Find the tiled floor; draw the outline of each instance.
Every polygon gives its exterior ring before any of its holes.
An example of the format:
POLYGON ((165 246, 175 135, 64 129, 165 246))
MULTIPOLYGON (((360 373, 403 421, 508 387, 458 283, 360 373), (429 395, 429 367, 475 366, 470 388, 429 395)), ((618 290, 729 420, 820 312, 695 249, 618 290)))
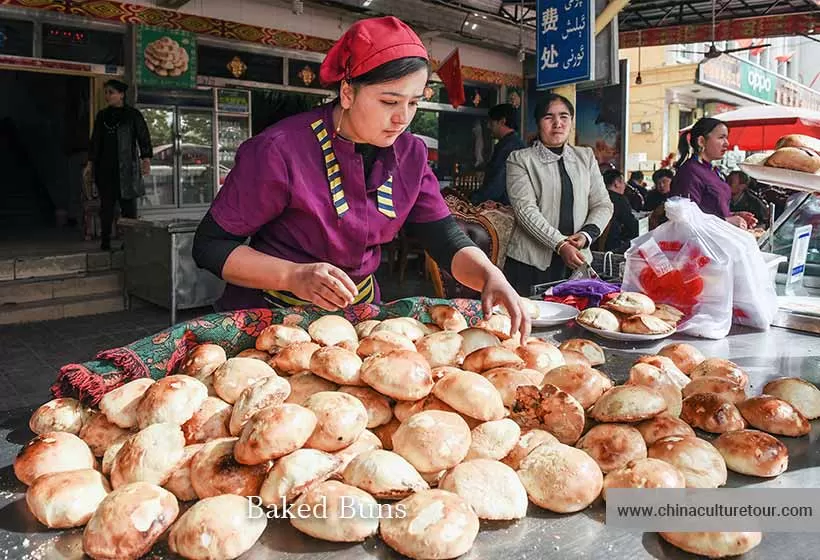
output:
MULTIPOLYGON (((49 388, 55 379, 60 367, 66 364, 88 361, 99 351, 125 345, 168 327, 169 315, 168 310, 146 305, 134 310, 78 318, 0 327, 0 412, 41 404, 50 398, 49 388)), ((412 266, 408 269, 407 278, 400 286, 397 279, 385 274, 379 273, 384 302, 414 295, 433 295, 433 288, 412 266)), ((210 308, 179 311, 178 322, 211 312, 210 308)))

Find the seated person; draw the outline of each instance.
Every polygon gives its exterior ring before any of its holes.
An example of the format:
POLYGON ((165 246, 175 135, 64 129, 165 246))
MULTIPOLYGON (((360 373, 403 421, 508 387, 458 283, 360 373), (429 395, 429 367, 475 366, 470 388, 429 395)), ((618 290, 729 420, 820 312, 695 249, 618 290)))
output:
POLYGON ((671 186, 674 175, 673 171, 669 169, 658 169, 653 173, 652 178, 654 185, 654 189, 647 194, 644 210, 651 212, 655 211, 658 207, 663 205, 670 196, 671 186))
POLYGON ((609 232, 606 239, 605 250, 623 254, 629 247, 631 240, 638 236, 639 227, 637 219, 633 214, 629 201, 625 195, 626 185, 621 171, 614 169, 604 171, 603 179, 614 208, 613 216, 609 228, 609 232))
POLYGON ((753 215, 757 220, 758 224, 764 224, 768 222, 768 210, 765 203, 756 196, 749 188, 752 184, 752 179, 746 174, 738 169, 728 174, 727 181, 731 189, 730 211, 734 213, 747 212, 753 215))
POLYGON ((513 151, 525 148, 523 141, 516 131, 518 127, 515 108, 510 104, 503 104, 492 107, 489 111, 489 129, 494 138, 498 140, 486 168, 483 183, 480 189, 471 196, 471 203, 477 205, 488 200, 493 201, 506 205, 510 204, 506 189, 506 160, 513 151))

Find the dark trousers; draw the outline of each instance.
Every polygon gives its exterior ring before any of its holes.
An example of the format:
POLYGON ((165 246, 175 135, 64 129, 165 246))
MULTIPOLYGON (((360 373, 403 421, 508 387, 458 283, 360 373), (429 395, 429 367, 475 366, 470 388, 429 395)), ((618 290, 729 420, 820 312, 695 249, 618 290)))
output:
POLYGON ((535 267, 508 257, 505 262, 504 271, 505 276, 509 282, 519 295, 529 298, 532 294, 532 287, 536 285, 564 280, 569 277, 569 270, 559 255, 553 255, 550 267, 543 271, 535 267))
POLYGON ((120 209, 122 217, 136 219, 137 217, 137 199, 124 199, 119 197, 119 193, 111 193, 100 189, 99 193, 100 197, 100 215, 101 237, 103 244, 110 244, 112 224, 113 226, 115 204, 119 202, 120 209))

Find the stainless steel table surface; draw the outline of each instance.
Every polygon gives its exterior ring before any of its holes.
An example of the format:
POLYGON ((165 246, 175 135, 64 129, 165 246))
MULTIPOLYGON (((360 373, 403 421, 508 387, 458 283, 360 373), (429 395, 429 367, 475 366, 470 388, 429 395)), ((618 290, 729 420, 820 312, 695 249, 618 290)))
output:
MULTIPOLYGON (((696 558, 663 542, 655 533, 632 533, 606 527, 603 501, 599 498, 589 509, 573 515, 554 514, 531 505, 527 519, 509 523, 482 523, 481 531, 472 549, 463 559, 507 559, 579 558, 590 559, 673 559, 696 558)), ((663 345, 675 340, 689 342, 700 348, 707 356, 730 358, 744 368, 750 375, 750 394, 757 394, 768 380, 780 376, 799 376, 820 384, 820 337, 774 328, 764 333, 736 328, 726 340, 710 341, 675 336, 664 341, 638 346, 596 339, 607 351, 608 363, 601 367, 619 383, 625 381, 630 366, 638 356, 655 352, 663 345)), ((82 559, 81 530, 49 531, 36 522, 25 506, 24 486, 15 479, 11 464, 20 446, 32 436, 27 427, 30 409, 3 413, 0 431, 0 558, 82 559)), ((242 558, 255 560, 285 558, 356 560, 364 558, 401 558, 375 537, 354 545, 326 543, 301 535, 284 520, 271 520, 263 538, 242 558)), ((799 438, 780 438, 790 450, 789 471, 772 480, 758 479, 730 473, 727 487, 748 486, 782 488, 820 487, 820 421, 814 421, 810 436, 799 438)), ((744 557, 750 560, 782 558, 807 560, 820 557, 820 530, 816 533, 766 533, 760 546, 744 557)), ((557 342, 585 334, 581 329, 574 327, 535 332, 538 336, 557 342)), ((161 541, 146 558, 174 558, 161 541)), ((708 440, 714 437, 700 434, 708 440)))

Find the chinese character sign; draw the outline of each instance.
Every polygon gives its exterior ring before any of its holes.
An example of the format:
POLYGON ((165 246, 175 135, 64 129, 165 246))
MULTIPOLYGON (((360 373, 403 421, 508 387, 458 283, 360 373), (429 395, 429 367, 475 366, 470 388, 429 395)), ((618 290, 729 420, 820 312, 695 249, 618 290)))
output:
POLYGON ((541 89, 593 79, 594 59, 594 0, 537 0, 537 21, 538 25, 537 42, 537 88, 541 89))

